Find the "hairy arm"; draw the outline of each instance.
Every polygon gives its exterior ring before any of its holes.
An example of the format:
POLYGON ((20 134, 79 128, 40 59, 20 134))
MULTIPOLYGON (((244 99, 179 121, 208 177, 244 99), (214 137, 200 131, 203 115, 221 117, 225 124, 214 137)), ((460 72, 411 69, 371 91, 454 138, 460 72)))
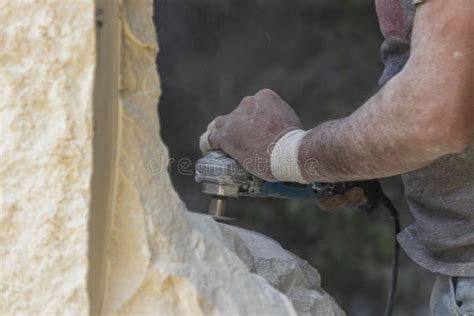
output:
POLYGON ((377 94, 350 116, 321 124, 308 132, 301 143, 299 157, 304 178, 309 181, 343 181, 379 178, 408 172, 428 165, 445 154, 463 152, 472 139, 474 128, 474 0, 447 1, 443 0, 429 0, 418 7, 413 30, 411 56, 404 69, 384 86, 377 94))

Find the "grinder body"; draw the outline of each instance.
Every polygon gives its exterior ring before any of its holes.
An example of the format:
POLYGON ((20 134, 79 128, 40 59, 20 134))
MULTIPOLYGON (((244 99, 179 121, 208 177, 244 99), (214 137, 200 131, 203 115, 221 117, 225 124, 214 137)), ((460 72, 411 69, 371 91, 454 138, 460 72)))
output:
POLYGON ((363 188, 368 199, 368 203, 361 208, 369 212, 373 207, 376 201, 371 199, 369 187, 371 182, 355 182, 321 183, 317 182, 308 184, 303 184, 288 182, 267 182, 249 173, 236 161, 221 151, 210 151, 203 157, 196 162, 196 168, 195 181, 202 184, 202 189, 203 193, 211 195, 211 199, 209 207, 209 213, 214 216, 219 217, 224 216, 227 198, 232 197, 264 197, 305 200, 311 200, 317 202, 336 194, 341 194, 353 187, 358 186, 363 188))

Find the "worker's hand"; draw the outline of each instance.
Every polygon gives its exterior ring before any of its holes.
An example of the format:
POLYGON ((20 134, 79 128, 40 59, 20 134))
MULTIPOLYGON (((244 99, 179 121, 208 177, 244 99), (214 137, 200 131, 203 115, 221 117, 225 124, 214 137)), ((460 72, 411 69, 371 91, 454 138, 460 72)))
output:
POLYGON ((342 208, 353 207, 367 213, 372 213, 378 207, 380 200, 384 195, 382 188, 378 180, 368 180, 362 181, 341 183, 335 189, 337 194, 335 194, 319 202, 319 205, 323 210, 332 211, 342 208), (347 185, 350 189, 344 189, 347 185))
POLYGON ((319 206, 324 210, 329 211, 334 211, 343 208, 355 207, 356 208, 360 207, 366 204, 368 201, 367 197, 366 197, 363 189, 359 187, 353 187, 347 191, 343 194, 337 194, 324 199, 319 202, 319 206))
POLYGON ((301 121, 291 107, 273 91, 266 89, 260 91, 255 95, 244 98, 236 109, 228 115, 218 117, 209 124, 207 131, 201 137, 200 147, 203 152, 215 149, 221 149, 241 164, 246 170, 260 178, 269 181, 274 181, 270 168, 270 155, 274 144, 278 139, 289 131, 301 128, 301 121))

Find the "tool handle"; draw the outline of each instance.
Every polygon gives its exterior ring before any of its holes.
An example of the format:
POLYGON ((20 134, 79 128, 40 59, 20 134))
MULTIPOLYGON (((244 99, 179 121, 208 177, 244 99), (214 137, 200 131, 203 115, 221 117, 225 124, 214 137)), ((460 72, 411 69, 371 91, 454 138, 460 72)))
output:
POLYGON ((361 210, 367 213, 373 212, 379 202, 382 191, 379 182, 375 180, 369 181, 342 182, 336 183, 321 183, 303 184, 284 182, 263 182, 262 189, 258 196, 288 199, 309 200, 314 200, 317 202, 335 195, 340 194, 342 195, 349 190, 355 187, 360 187, 364 192, 367 199, 367 203, 360 207, 361 210))
POLYGON ((362 189, 367 199, 367 203, 359 207, 363 212, 370 213, 374 212, 379 203, 381 197, 383 193, 380 183, 376 180, 371 180, 367 181, 361 181, 347 182, 335 183, 332 191, 332 195, 339 194, 343 194, 354 187, 358 187, 362 189))

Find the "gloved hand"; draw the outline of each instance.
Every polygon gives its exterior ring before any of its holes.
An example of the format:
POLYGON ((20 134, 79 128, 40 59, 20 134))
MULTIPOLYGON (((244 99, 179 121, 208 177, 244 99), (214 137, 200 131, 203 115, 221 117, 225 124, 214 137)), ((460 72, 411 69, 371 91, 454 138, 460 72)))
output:
POLYGON ((236 160, 249 172, 266 181, 275 181, 270 168, 270 154, 276 141, 288 132, 302 127, 301 121, 291 107, 273 91, 266 89, 260 91, 255 95, 244 98, 236 109, 227 115, 218 117, 210 123, 205 133, 201 136, 200 143, 201 151, 205 152, 215 149, 220 149, 236 160))

